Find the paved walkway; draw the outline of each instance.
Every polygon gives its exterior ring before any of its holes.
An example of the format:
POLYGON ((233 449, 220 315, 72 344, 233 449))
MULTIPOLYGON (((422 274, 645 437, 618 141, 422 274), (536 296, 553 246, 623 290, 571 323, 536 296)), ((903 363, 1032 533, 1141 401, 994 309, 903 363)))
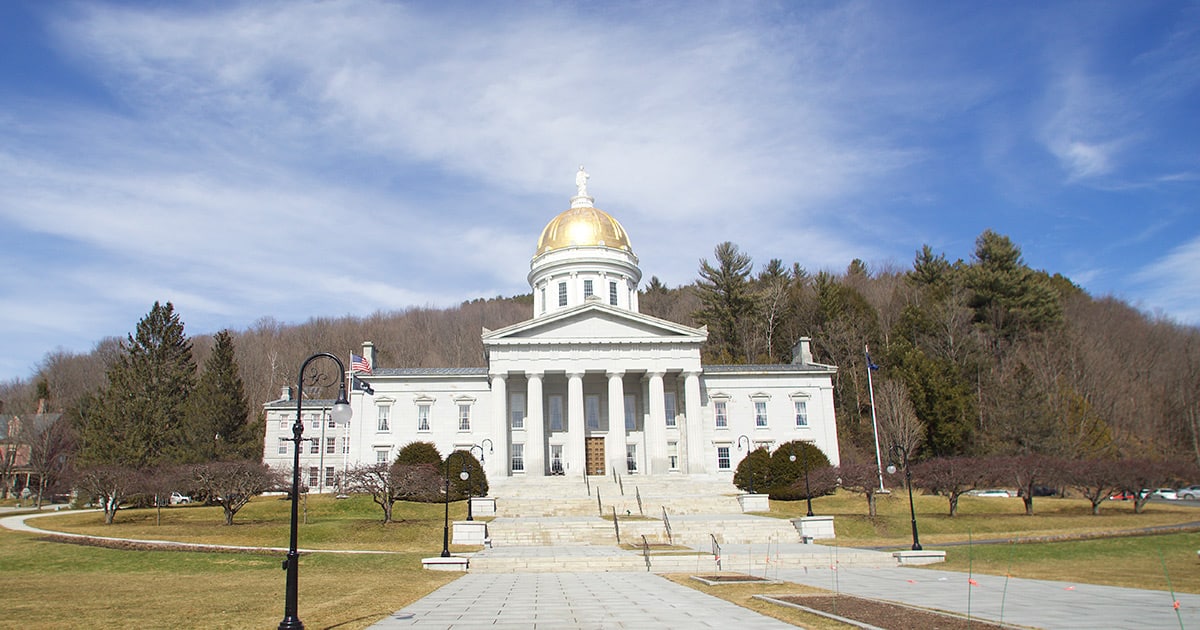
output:
POLYGON ((375 630, 390 630, 413 627, 463 630, 489 628, 557 629, 735 628, 739 630, 788 629, 792 626, 649 573, 559 573, 473 574, 469 573, 371 627, 375 630))
POLYGON ((1142 629, 1200 628, 1200 595, 1176 593, 1175 599, 1181 603, 1177 615, 1170 592, 1018 578, 1006 579, 1002 576, 974 575, 975 585, 970 584, 966 573, 898 567, 885 569, 843 568, 837 571, 780 570, 770 577, 852 595, 857 595, 966 614, 980 618, 1047 630, 1142 629))

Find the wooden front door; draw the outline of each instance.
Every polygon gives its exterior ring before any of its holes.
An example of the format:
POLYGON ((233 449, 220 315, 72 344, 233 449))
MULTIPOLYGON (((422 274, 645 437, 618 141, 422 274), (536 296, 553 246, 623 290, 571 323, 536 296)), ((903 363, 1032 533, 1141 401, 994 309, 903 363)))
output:
POLYGON ((586 437, 586 470, 588 475, 605 475, 605 470, 604 460, 605 458, 605 437, 586 437))

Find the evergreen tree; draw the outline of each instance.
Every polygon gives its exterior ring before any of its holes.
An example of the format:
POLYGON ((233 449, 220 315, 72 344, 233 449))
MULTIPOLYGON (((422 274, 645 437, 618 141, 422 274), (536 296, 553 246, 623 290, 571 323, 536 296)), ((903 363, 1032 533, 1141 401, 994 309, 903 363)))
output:
POLYGON ((184 325, 169 302, 162 306, 156 301, 150 312, 138 323, 135 333, 122 343, 120 353, 106 371, 108 385, 100 393, 93 409, 81 416, 81 461, 85 464, 106 464, 140 469, 174 461, 184 440, 183 424, 187 401, 194 387, 196 372, 191 343, 184 335, 184 325))
POLYGON ((1036 272, 1025 265, 1019 249, 1009 238, 986 229, 976 240, 975 262, 967 269, 966 283, 973 293, 969 303, 975 314, 975 321, 997 341, 1011 341, 1024 332, 1043 330, 1062 321, 1062 306, 1059 293, 1046 274, 1036 272))
POLYGON ((707 259, 702 259, 700 271, 701 279, 696 286, 703 307, 693 315, 697 321, 708 326, 710 330, 708 345, 710 355, 721 362, 744 362, 744 347, 742 334, 748 318, 754 314, 755 301, 750 282, 752 263, 750 256, 740 251, 736 245, 728 241, 720 244, 714 250, 717 266, 711 265, 707 259))
POLYGON ((261 456, 261 427, 248 422, 249 406, 235 356, 233 338, 228 330, 215 334, 213 350, 207 360, 195 390, 189 400, 185 440, 179 459, 198 462, 237 459, 256 459, 261 456))

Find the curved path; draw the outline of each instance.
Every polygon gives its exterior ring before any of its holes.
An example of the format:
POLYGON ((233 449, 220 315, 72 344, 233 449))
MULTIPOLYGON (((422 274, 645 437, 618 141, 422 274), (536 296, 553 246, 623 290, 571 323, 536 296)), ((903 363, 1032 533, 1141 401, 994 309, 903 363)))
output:
MULTIPOLYGON (((0 518, 0 525, 10 530, 81 541, 91 541, 140 545, 148 547, 156 547, 167 550, 218 551, 243 552, 278 553, 286 554, 289 550, 284 547, 265 547, 193 543, 163 540, 122 538, 80 534, 41 529, 25 523, 29 519, 56 515, 56 512, 23 513, 0 518)), ((400 553, 391 551, 358 550, 297 549, 301 553, 368 554, 395 554, 400 553)), ((72 513, 97 512, 101 510, 73 510, 72 513)))

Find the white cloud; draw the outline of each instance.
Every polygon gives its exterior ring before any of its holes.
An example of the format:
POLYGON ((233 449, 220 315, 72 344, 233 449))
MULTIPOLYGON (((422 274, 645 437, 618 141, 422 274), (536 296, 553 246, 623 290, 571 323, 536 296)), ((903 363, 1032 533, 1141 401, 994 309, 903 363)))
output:
POLYGON ((1162 257, 1133 274, 1133 279, 1140 284, 1139 294, 1147 296, 1144 301, 1149 308, 1160 309, 1182 323, 1200 326, 1200 304, 1196 300, 1196 287, 1200 285, 1200 236, 1174 248, 1162 257))

